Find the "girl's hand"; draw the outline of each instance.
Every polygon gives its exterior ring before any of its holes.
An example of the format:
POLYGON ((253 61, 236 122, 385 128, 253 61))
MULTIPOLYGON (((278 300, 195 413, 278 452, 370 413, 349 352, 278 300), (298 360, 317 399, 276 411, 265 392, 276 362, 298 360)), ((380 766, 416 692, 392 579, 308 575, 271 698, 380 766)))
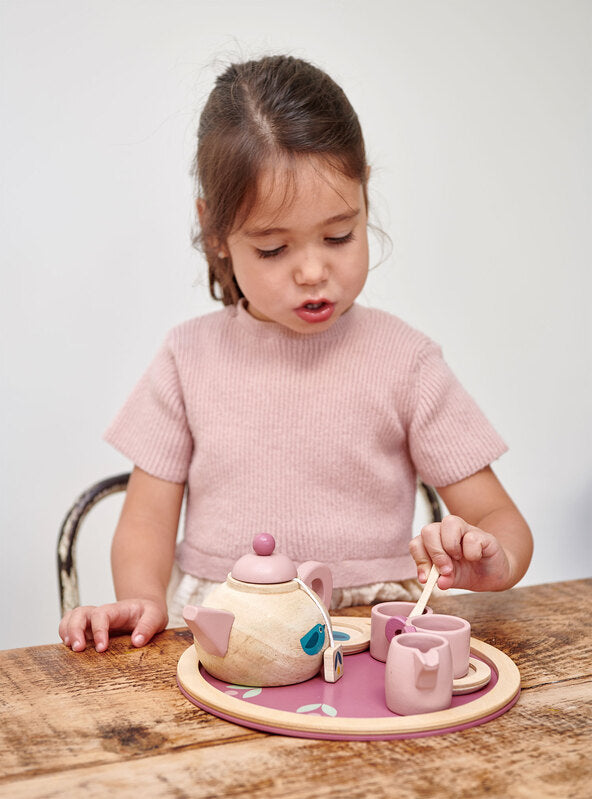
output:
POLYGON ((525 574, 531 559, 533 547, 532 535, 526 522, 489 466, 460 481, 436 489, 451 514, 438 523, 428 524, 410 544, 410 551, 417 565, 420 582, 425 582, 433 562, 440 572, 438 586, 443 589, 454 587, 476 591, 496 591, 508 589, 517 583, 525 574))
POLYGON ((444 518, 442 522, 429 524, 422 529, 421 534, 410 542, 410 551, 417 565, 419 582, 425 583, 432 564, 435 564, 440 574, 438 585, 441 589, 456 588, 475 590, 497 590, 505 587, 510 579, 510 564, 506 553, 495 536, 467 523, 460 517, 451 515, 444 518))
POLYGON ((131 643, 138 648, 149 642, 154 635, 165 628, 168 620, 166 604, 150 599, 126 599, 100 606, 82 606, 67 612, 61 621, 59 627, 59 634, 65 644, 77 652, 84 651, 88 642, 93 642, 97 652, 104 652, 108 647, 110 631, 117 632, 131 632, 131 643))

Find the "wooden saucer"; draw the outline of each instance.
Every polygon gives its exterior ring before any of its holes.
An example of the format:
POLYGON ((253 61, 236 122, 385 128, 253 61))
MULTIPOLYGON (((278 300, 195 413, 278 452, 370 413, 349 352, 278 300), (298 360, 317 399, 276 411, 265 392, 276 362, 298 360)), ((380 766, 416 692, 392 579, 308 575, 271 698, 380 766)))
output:
POLYGON ((488 684, 491 678, 491 669, 489 665, 483 661, 472 657, 469 658, 469 669, 466 675, 453 681, 453 695, 460 695, 470 693, 479 690, 488 684))
POLYGON ((354 617, 344 616, 342 617, 331 617, 332 626, 335 642, 341 644, 344 655, 348 655, 361 652, 369 648, 370 643, 371 619, 366 617, 354 617))

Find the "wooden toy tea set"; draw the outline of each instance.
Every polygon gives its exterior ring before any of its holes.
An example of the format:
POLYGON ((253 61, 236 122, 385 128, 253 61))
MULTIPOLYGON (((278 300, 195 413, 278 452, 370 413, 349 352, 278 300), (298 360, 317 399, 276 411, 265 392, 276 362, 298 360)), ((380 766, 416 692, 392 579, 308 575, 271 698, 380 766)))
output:
POLYGON ((186 606, 183 616, 195 640, 178 661, 177 680, 180 690, 193 703, 217 716, 247 727, 301 737, 362 740, 416 737, 458 730, 489 721, 507 711, 519 698, 520 676, 514 662, 497 648, 471 637, 469 623, 456 617, 434 614, 425 606, 438 575, 434 568, 418 603, 388 602, 373 606, 371 618, 329 617, 327 610, 333 589, 330 568, 318 562, 306 562, 297 569, 288 557, 276 552, 274 538, 265 534, 254 537, 252 552, 237 560, 225 583, 215 588, 200 607, 186 606))

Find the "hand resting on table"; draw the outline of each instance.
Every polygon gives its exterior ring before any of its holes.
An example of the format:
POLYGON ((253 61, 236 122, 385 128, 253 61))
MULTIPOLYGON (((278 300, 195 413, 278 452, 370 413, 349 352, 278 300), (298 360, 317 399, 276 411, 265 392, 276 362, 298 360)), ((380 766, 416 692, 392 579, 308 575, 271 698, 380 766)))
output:
POLYGON ((165 629, 168 619, 166 604, 148 599, 127 599, 100 606, 82 606, 66 612, 59 626, 59 633, 64 643, 75 651, 79 652, 85 649, 88 641, 93 643, 97 652, 104 652, 108 646, 110 632, 131 632, 131 641, 134 646, 139 647, 147 643, 156 633, 165 629))

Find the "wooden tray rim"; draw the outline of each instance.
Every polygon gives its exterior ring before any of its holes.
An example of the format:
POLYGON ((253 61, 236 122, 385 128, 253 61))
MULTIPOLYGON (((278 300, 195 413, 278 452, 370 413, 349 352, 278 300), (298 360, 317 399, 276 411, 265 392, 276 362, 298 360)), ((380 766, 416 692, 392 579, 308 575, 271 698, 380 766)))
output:
POLYGON ((414 734, 467 725, 497 713, 510 704, 520 690, 520 675, 517 667, 510 657, 490 644, 471 638, 471 654, 480 657, 496 670, 498 677, 496 685, 485 694, 471 702, 436 712, 404 716, 395 715, 375 718, 351 717, 325 717, 308 715, 251 704, 239 698, 225 694, 207 682, 200 672, 197 653, 193 643, 180 657, 177 669, 177 676, 180 687, 201 707, 235 718, 238 723, 255 724, 287 731, 298 731, 309 734, 370 736, 414 734))

